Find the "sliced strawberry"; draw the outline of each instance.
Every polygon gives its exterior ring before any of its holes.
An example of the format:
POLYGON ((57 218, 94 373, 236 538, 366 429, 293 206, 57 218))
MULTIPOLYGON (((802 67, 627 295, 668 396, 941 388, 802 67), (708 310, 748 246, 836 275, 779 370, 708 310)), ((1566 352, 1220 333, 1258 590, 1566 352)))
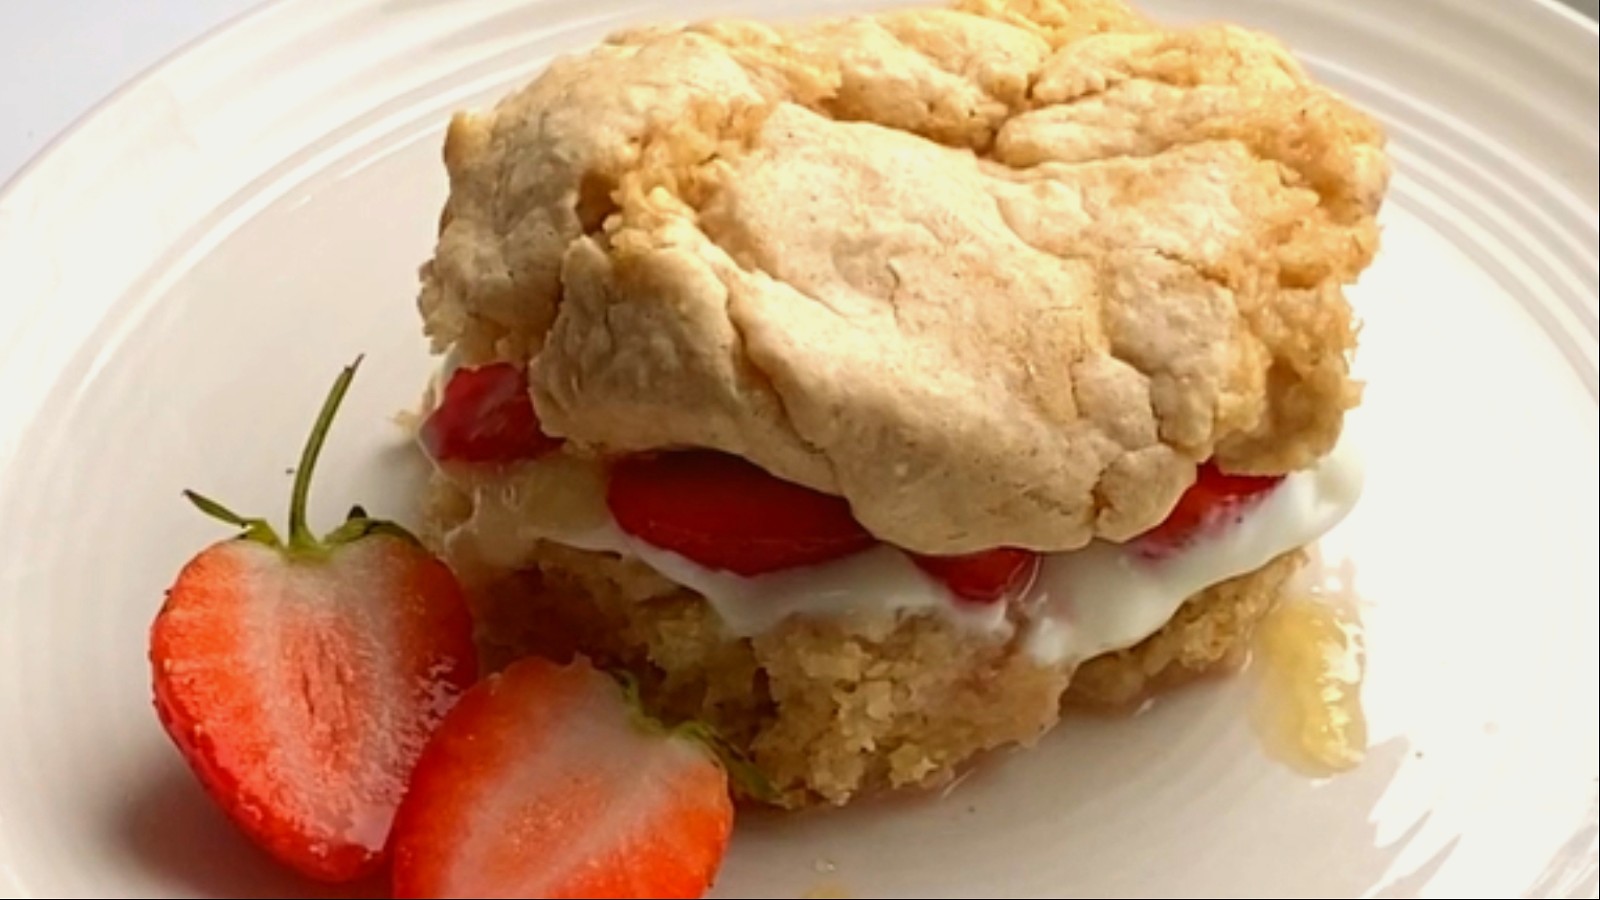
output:
POLYGON ((345 524, 322 540, 312 536, 305 519, 306 496, 321 444, 355 369, 346 369, 323 409, 297 472, 287 540, 282 540, 264 520, 244 518, 197 494, 188 495, 203 510, 245 530, 241 536, 212 545, 188 562, 169 591, 149 633, 154 703, 161 722, 205 789, 244 832, 277 859, 308 877, 335 883, 359 879, 381 866, 391 822, 418 754, 452 702, 477 677, 472 627, 461 587, 450 570, 399 528, 354 510, 345 524))
POLYGON ((423 446, 434 459, 467 463, 503 463, 536 458, 558 449, 563 442, 544 434, 529 393, 525 372, 517 366, 507 363, 495 363, 479 367, 458 369, 452 376, 446 386, 440 403, 424 422, 420 433, 423 446))
POLYGON ((706 567, 751 576, 838 559, 870 548, 876 540, 856 521, 846 500, 782 480, 738 457, 707 451, 688 451, 622 459, 612 468, 607 504, 622 530, 656 547, 670 550, 706 567))
POLYGON ((1283 476, 1247 476, 1226 474, 1213 463, 1207 462, 1199 468, 1195 482, 1182 496, 1166 520, 1155 528, 1136 539, 1134 543, 1142 555, 1157 558, 1168 555, 1186 546, 1202 533, 1235 520, 1250 506, 1283 482, 1283 476))
POLYGON ((1038 554, 1025 550, 1010 548, 998 549, 960 556, 926 556, 913 554, 911 558, 922 569, 945 584, 958 597, 969 602, 988 604, 1004 600, 1032 580, 1039 564, 1038 554))
POLYGON ((393 896, 399 898, 539 897, 546 898, 697 898, 704 896, 722 866, 735 816, 726 771, 702 743, 670 733, 644 720, 617 684, 583 660, 564 666, 530 657, 485 680, 465 695, 440 727, 418 763, 412 784, 397 816, 393 836, 393 896))

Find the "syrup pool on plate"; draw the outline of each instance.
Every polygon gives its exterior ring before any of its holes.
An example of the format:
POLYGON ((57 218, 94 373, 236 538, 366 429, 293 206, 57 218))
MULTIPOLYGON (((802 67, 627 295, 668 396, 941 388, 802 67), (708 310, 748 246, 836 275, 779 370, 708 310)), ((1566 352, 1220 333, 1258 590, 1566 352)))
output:
POLYGON ((1364 759, 1367 747, 1367 726, 1361 700, 1366 667, 1365 644, 1359 601, 1353 590, 1353 566, 1347 561, 1336 568, 1326 568, 1314 557, 1307 573, 1311 577, 1309 586, 1292 594, 1259 625, 1255 647, 1259 694, 1254 719, 1267 754, 1296 770, 1313 777, 1327 777, 1353 769, 1364 759))

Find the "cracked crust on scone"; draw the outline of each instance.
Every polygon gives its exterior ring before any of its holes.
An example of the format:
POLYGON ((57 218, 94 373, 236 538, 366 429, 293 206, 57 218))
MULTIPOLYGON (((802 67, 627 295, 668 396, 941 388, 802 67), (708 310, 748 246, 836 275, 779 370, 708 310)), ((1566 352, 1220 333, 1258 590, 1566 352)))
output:
MULTIPOLYGON (((1235 663, 1305 557, 1299 550, 1286 553, 1258 571, 1227 580, 1191 598, 1162 630, 1135 646, 1078 665, 1039 665, 1016 641, 975 635, 936 615, 903 616, 877 623, 797 618, 752 639, 729 636, 709 602, 636 561, 545 542, 523 548, 522 564, 470 584, 487 666, 495 667, 531 653, 561 659, 579 653, 638 677, 651 710, 672 721, 704 721, 749 755, 778 794, 762 800, 786 807, 844 803, 855 797, 893 789, 937 787, 952 780, 979 755, 1000 748, 1030 745, 1056 725, 1064 709, 1127 710, 1156 693, 1235 663)), ((466 573, 481 571, 472 561, 496 552, 475 544, 499 539, 474 517, 471 498, 442 475, 433 481, 426 538, 466 573), (472 520, 452 541, 442 537, 472 520)))
POLYGON ((968 0, 951 9, 900 11, 784 27, 739 21, 634 30, 565 60, 491 109, 455 118, 445 146, 451 189, 434 258, 424 267, 420 305, 434 343, 471 363, 503 358, 528 363, 535 402, 547 430, 599 455, 688 446, 735 452, 777 475, 848 499, 861 523, 882 540, 922 553, 959 553, 1012 545, 1053 552, 1136 535, 1162 521, 1206 458, 1234 471, 1279 473, 1305 467, 1332 447, 1359 392, 1348 371, 1356 330, 1343 291, 1372 260, 1388 170, 1377 124, 1314 81, 1274 39, 1232 26, 1163 29, 1116 0, 968 0))

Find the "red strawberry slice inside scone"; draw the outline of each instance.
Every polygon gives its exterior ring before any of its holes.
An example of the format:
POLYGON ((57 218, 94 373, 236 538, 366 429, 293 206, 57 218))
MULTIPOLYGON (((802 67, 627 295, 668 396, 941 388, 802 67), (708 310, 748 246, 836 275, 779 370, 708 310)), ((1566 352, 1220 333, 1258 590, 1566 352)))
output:
POLYGON ((546 898, 696 898, 704 896, 723 863, 735 816, 726 771, 711 751, 694 739, 673 734, 644 719, 617 683, 582 660, 565 666, 530 657, 479 684, 454 708, 417 765, 413 783, 397 817, 393 837, 395 898, 541 897, 546 898))
MULTIPOLYGON (((741 458, 716 453, 688 451, 620 460, 613 468, 608 496, 609 509, 622 530, 654 546, 671 550, 701 565, 750 577, 833 561, 876 546, 878 541, 855 520, 846 500, 779 479, 741 458)), ((1200 466, 1195 483, 1183 494, 1165 521, 1133 542, 1137 554, 1155 560, 1183 550, 1201 536, 1234 524, 1252 505, 1283 482, 1284 476, 1232 476, 1210 462, 1200 466)), ((908 554, 918 567, 944 584, 960 600, 982 604, 1000 602, 1026 587, 1038 570, 1040 554, 1024 549, 999 548, 958 556, 908 554)))
POLYGON ((544 433, 530 396, 525 372, 521 367, 508 363, 495 363, 482 366, 457 369, 448 381, 438 404, 422 425, 420 438, 427 452, 436 460, 469 463, 505 463, 538 458, 559 448, 563 442, 544 433))
MULTIPOLYGON (((752 577, 835 561, 877 546, 879 542, 858 523, 845 499, 784 480, 737 456, 712 451, 686 450, 621 458, 612 466, 606 501, 616 523, 625 532, 653 546, 673 552, 705 568, 752 577)), ((422 442, 435 459, 468 463, 510 463, 536 459, 561 448, 562 442, 543 433, 530 397, 524 369, 508 362, 456 370, 422 430, 422 442)), ((1134 541, 1135 552, 1147 559, 1164 558, 1188 546, 1198 536, 1224 524, 1282 481, 1282 476, 1230 476, 1208 461, 1200 467, 1196 480, 1163 523, 1134 541)), ((942 583, 960 600, 981 604, 1001 602, 1029 584, 1040 564, 1040 554, 1018 548, 998 548, 959 556, 908 555, 918 567, 942 583)))
POLYGON ((613 466, 607 500, 614 519, 622 530, 656 547, 672 551, 704 566, 750 577, 835 560, 873 547, 877 541, 856 521, 846 500, 777 478, 739 457, 710 452, 690 451, 623 459, 613 466))
POLYGON ((264 520, 244 518, 207 499, 189 494, 201 509, 244 530, 241 536, 212 545, 187 563, 172 586, 149 634, 154 700, 159 719, 205 789, 248 836, 279 860, 308 877, 327 882, 352 881, 374 872, 383 862, 389 829, 417 756, 453 700, 475 680, 478 671, 471 624, 462 589, 450 570, 401 529, 355 510, 344 524, 324 538, 313 537, 305 521, 306 495, 322 441, 355 367, 345 371, 325 405, 297 472, 288 535, 282 540, 264 520))
POLYGON ((1031 581, 1039 565, 1039 554, 1010 547, 967 555, 946 557, 928 556, 912 556, 919 567, 945 584, 957 597, 970 602, 983 604, 999 602, 1016 593, 1031 581))
POLYGON ((1207 462, 1199 468, 1195 482, 1184 493, 1166 520, 1162 524, 1140 536, 1135 542, 1139 553, 1148 558, 1161 558, 1182 550, 1204 533, 1233 524, 1249 508, 1284 481, 1284 476, 1247 476, 1224 473, 1214 462, 1207 462))
MULTIPOLYGON (((607 502, 620 529, 652 545, 675 552, 702 566, 751 577, 837 560, 879 545, 854 517, 846 500, 780 479, 741 458, 713 452, 688 451, 622 459, 612 469, 607 502)), ((1000 549, 956 557, 912 556, 916 564, 964 600, 987 604, 1006 598, 1030 578, 1039 557, 1024 550, 1000 549)))

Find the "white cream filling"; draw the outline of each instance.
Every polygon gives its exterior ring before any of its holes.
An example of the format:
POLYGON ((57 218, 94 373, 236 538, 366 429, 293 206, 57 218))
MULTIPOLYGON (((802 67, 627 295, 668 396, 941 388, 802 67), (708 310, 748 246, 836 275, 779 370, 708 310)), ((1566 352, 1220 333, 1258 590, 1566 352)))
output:
POLYGON ((670 581, 703 595, 715 608, 728 631, 741 638, 758 635, 797 615, 856 620, 864 627, 890 620, 902 613, 934 612, 947 615, 968 627, 988 634, 1010 631, 1005 604, 978 605, 958 602, 942 584, 924 573, 901 550, 883 545, 833 562, 751 577, 709 569, 673 552, 640 541, 611 523, 583 534, 550 539, 578 549, 609 552, 640 560, 670 581))
POLYGON ((1077 662, 1129 647, 1152 635, 1172 619, 1186 599, 1214 585, 1261 568, 1281 554, 1314 542, 1344 519, 1355 506, 1364 484, 1364 467, 1352 441, 1346 439, 1313 469, 1297 472, 1250 507, 1237 522, 1204 535, 1177 554, 1154 561, 1118 544, 1096 543, 1077 551, 1046 556, 1028 602, 1036 604, 1025 638, 1029 652, 1040 662, 1077 662))
POLYGON ((1364 483, 1363 466, 1351 440, 1346 438, 1314 468, 1292 474, 1274 490, 1252 504, 1234 524, 1205 533, 1183 549, 1160 559, 1147 559, 1130 547, 1098 542, 1078 551, 1045 555, 1034 581, 1014 603, 1021 616, 1010 617, 1008 603, 982 605, 962 602, 895 548, 883 546, 833 562, 754 577, 713 570, 626 534, 611 521, 598 498, 583 503, 594 525, 578 530, 556 530, 531 524, 521 512, 530 499, 491 481, 474 490, 474 517, 462 526, 461 539, 473 542, 497 564, 511 565, 538 540, 639 560, 667 579, 707 598, 731 633, 742 638, 762 634, 795 615, 844 619, 863 629, 891 624, 902 614, 931 613, 944 616, 977 633, 1004 640, 1019 634, 1027 651, 1042 665, 1070 665, 1136 644, 1165 626, 1189 597, 1213 585, 1260 568, 1281 554, 1313 542, 1339 523, 1355 505, 1364 483))
MULTIPOLYGON (((1044 555, 1036 578, 1017 600, 1024 647, 1040 665, 1071 665, 1135 645, 1164 627, 1188 598, 1216 584, 1259 569, 1281 554, 1312 543, 1340 523, 1353 510, 1365 483, 1364 466, 1348 427, 1337 447, 1312 468, 1289 475, 1277 488, 1250 506, 1234 524, 1205 533, 1176 553, 1153 560, 1126 546, 1098 541, 1080 550, 1044 555)), ((503 564, 537 540, 639 560, 668 580, 706 597, 733 636, 758 636, 792 617, 807 616, 846 620, 862 628, 883 627, 905 614, 937 613, 977 633, 999 639, 1012 638, 1018 627, 1005 603, 979 604, 963 602, 894 547, 882 546, 840 560, 751 578, 711 569, 625 533, 610 518, 598 496, 582 500, 596 525, 572 532, 531 526, 506 494, 481 484, 474 492, 474 517, 461 526, 462 536, 483 546, 499 544, 503 564)), ((430 390, 429 405, 459 362, 449 357, 430 390)))

